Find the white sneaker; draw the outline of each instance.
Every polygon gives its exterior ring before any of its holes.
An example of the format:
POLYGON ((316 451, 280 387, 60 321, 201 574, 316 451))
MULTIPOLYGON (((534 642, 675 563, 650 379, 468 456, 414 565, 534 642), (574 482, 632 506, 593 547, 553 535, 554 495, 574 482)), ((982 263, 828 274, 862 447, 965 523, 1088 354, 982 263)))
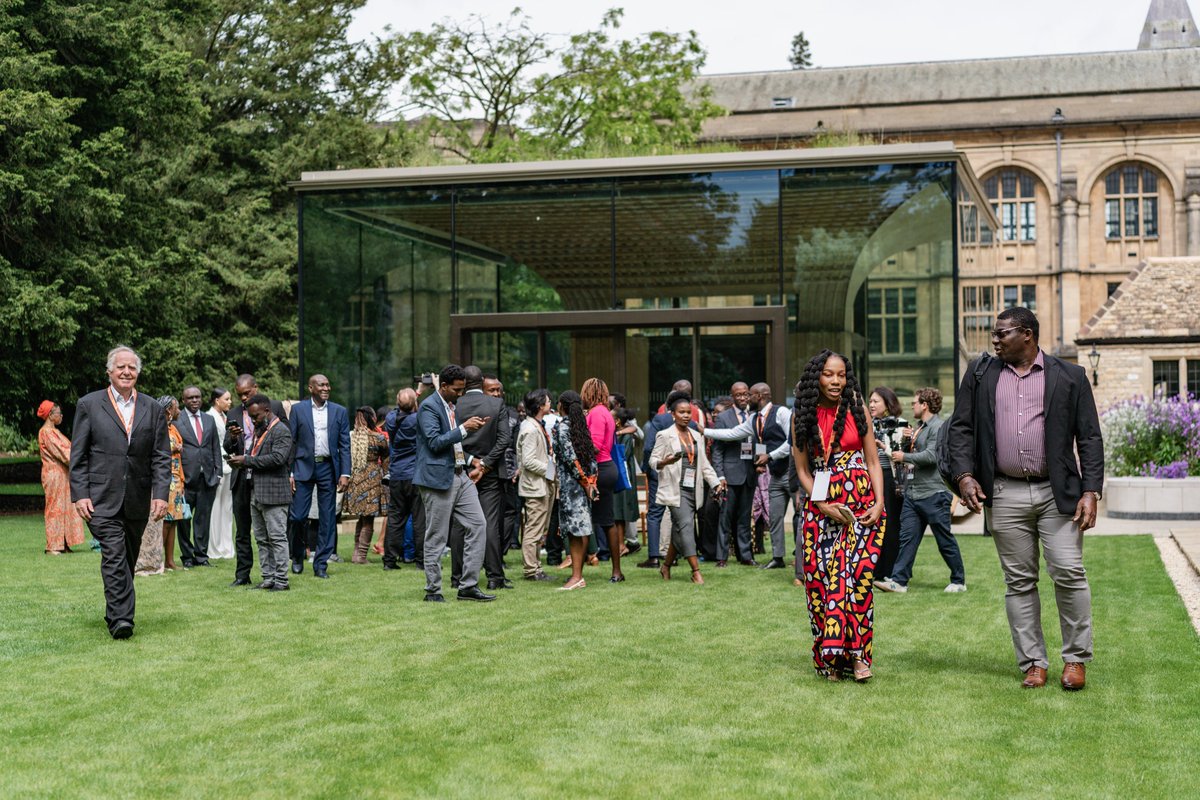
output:
POLYGON ((888 578, 875 582, 874 587, 886 592, 903 593, 907 593, 907 586, 899 584, 891 578, 888 578))
POLYGON ((965 584, 957 583, 950 583, 944 590, 945 593, 961 593, 967 591, 967 587, 965 584))

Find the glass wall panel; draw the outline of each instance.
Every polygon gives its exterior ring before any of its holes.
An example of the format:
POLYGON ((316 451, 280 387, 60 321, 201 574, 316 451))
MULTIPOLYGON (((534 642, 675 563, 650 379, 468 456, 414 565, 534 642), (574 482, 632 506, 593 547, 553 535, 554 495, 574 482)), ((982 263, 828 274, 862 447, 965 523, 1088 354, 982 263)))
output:
MULTIPOLYGON (((611 309, 611 180, 595 181, 554 181, 463 187, 456 190, 456 243, 461 265, 464 259, 490 264, 496 272, 489 285, 496 298, 496 311, 521 312, 611 309)), ((459 270, 459 292, 480 291, 488 281, 486 276, 459 270)), ((464 305, 462 312, 477 314, 464 305)))
POLYGON ((330 377, 334 399, 350 406, 391 404, 399 387, 411 385, 413 375, 441 369, 449 351, 448 319, 451 312, 450 193, 434 188, 307 194, 303 196, 302 288, 302 378, 319 371, 330 377))
POLYGON ((954 277, 953 228, 954 221, 953 164, 946 163, 782 170, 782 232, 785 292, 789 295, 788 379, 792 384, 809 358, 825 347, 850 355, 863 385, 890 385, 903 397, 919 386, 936 386, 952 397, 955 377, 954 277))

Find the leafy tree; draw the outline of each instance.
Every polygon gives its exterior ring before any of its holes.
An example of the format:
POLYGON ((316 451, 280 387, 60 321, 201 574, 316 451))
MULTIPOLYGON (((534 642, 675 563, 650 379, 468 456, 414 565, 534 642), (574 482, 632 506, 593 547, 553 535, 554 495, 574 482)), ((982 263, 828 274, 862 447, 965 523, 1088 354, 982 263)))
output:
POLYGON ((804 33, 799 31, 793 38, 791 42, 791 49, 789 57, 789 62, 794 70, 800 70, 808 68, 812 66, 812 60, 811 56, 810 45, 804 33))

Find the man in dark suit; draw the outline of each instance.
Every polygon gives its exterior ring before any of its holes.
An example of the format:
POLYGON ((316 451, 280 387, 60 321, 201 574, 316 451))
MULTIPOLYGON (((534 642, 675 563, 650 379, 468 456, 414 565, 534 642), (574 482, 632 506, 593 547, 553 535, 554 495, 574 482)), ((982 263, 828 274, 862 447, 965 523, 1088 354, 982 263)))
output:
POLYGON ((232 455, 229 460, 231 465, 251 474, 253 495, 251 509, 255 537, 259 546, 262 581, 252 588, 274 591, 288 591, 288 545, 287 534, 288 514, 292 498, 290 474, 292 440, 287 424, 272 413, 270 399, 259 392, 244 404, 254 424, 253 444, 244 455, 232 455))
MULTIPOLYGON (((726 481, 728 493, 721 509, 717 547, 718 566, 722 566, 729 556, 729 540, 732 533, 735 543, 735 556, 741 565, 754 565, 751 529, 751 511, 757 480, 757 472, 754 467, 753 443, 746 439, 731 442, 714 441, 712 462, 717 475, 726 481)), ((748 385, 741 381, 733 383, 730 389, 733 405, 716 416, 713 427, 717 429, 733 429, 747 421, 751 413, 747 407, 750 394, 748 385)))
POLYGON ((183 442, 181 460, 184 473, 184 496, 193 512, 193 519, 176 522, 176 530, 184 567, 210 566, 207 553, 211 512, 222 477, 221 433, 218 433, 215 420, 210 414, 200 412, 201 392, 197 386, 189 386, 183 391, 182 398, 184 409, 176 423, 183 442))
MULTIPOLYGON (((231 488, 233 513, 235 524, 235 553, 236 559, 235 578, 230 587, 249 585, 253 559, 252 522, 251 506, 253 495, 252 477, 246 470, 234 468, 231 488)), ((247 407, 247 400, 260 392, 255 378, 252 374, 242 374, 236 379, 235 390, 242 404, 231 408, 227 416, 227 429, 223 445, 226 452, 233 455, 243 455, 252 448, 254 424, 247 407)), ((272 400, 270 406, 272 414, 283 421, 287 421, 287 415, 280 401, 272 400)))
POLYGON ((426 585, 425 602, 442 602, 441 585, 441 556, 448 540, 451 524, 458 524, 465 531, 462 575, 458 593, 459 600, 492 601, 496 595, 484 594, 477 586, 477 577, 483 557, 486 523, 479 501, 476 485, 469 475, 466 454, 461 443, 466 435, 483 427, 487 421, 481 417, 464 418, 456 410, 456 404, 465 390, 465 375, 461 366, 449 365, 441 371, 438 389, 421 403, 418 412, 417 454, 413 481, 419 488, 426 517, 426 532, 424 558, 426 585))
MULTIPOLYGON (((513 584, 504 576, 502 546, 505 506, 504 483, 509 475, 504 457, 512 437, 508 414, 503 399, 485 394, 483 390, 484 380, 481 370, 475 366, 464 367, 465 391, 454 407, 461 418, 479 417, 486 421, 479 429, 467 432, 462 442, 469 478, 475 482, 480 506, 486 521, 486 540, 483 563, 489 590, 513 588, 513 584)), ((464 530, 459 527, 452 527, 450 543, 452 556, 452 586, 462 586, 463 548, 464 530)))
POLYGON ((141 370, 141 359, 128 347, 118 346, 109 352, 106 365, 111 386, 84 396, 77 405, 70 462, 71 500, 100 546, 108 630, 114 639, 126 639, 133 635, 135 604, 133 573, 147 519, 162 519, 166 513, 170 479, 170 447, 165 416, 153 398, 139 395, 134 388, 141 370))
POLYGON ((1038 345, 1039 321, 1030 310, 1018 306, 998 313, 991 339, 997 358, 971 363, 959 387, 954 413, 946 427, 947 471, 964 502, 974 511, 983 511, 998 552, 1006 585, 1006 611, 1024 688, 1044 687, 1049 664, 1041 625, 1038 587, 1040 545, 1054 586, 1062 635, 1062 687, 1070 691, 1085 688, 1085 664, 1092 660, 1092 620, 1090 590, 1082 560, 1083 532, 1094 526, 1104 473, 1104 452, 1097 412, 1085 369, 1044 353, 1038 345))
POLYGON ((383 566, 385 570, 398 570, 403 559, 403 548, 406 523, 412 519, 414 547, 414 561, 423 568, 425 521, 418 489, 413 483, 416 455, 417 423, 417 395, 414 389, 404 388, 396 396, 397 407, 386 416, 385 429, 389 438, 389 496, 388 515, 384 544, 383 566))
MULTIPOLYGON (((308 381, 309 398, 294 405, 289 420, 294 446, 292 473, 295 489, 291 512, 292 523, 307 519, 314 489, 317 493, 319 525, 317 548, 313 561, 313 575, 318 578, 328 578, 327 564, 336 547, 335 492, 344 490, 349 482, 350 458, 350 427, 347 409, 328 400, 331 389, 328 377, 315 373, 308 381)), ((293 544, 293 568, 295 572, 295 549, 293 544)))

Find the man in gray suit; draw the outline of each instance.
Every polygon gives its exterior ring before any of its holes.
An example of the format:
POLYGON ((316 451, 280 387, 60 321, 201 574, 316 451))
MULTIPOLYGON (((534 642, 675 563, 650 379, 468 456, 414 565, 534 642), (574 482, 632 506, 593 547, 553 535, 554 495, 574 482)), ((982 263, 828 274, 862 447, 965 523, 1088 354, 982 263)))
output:
POLYGON ((426 587, 425 602, 442 602, 441 585, 441 557, 447 543, 451 523, 459 525, 465 530, 462 574, 458 594, 459 600, 492 601, 496 595, 485 594, 478 588, 477 578, 483 556, 486 522, 480 506, 476 486, 468 472, 466 454, 461 444, 468 433, 479 430, 487 421, 481 417, 472 417, 460 422, 454 406, 465 390, 465 376, 462 367, 448 364, 441 372, 438 390, 426 398, 419 406, 417 424, 417 451, 413 482, 418 486, 426 517, 426 534, 424 552, 426 587))
MULTIPOLYGON (((467 432, 462 442, 468 475, 475 483, 481 509, 486 521, 486 539, 483 563, 489 590, 513 588, 513 584, 504 575, 502 548, 505 504, 504 483, 508 477, 505 455, 512 437, 510 421, 503 399, 483 393, 484 377, 478 366, 464 367, 465 391, 454 407, 461 418, 481 417, 486 421, 479 429, 467 432)), ((452 585, 462 585, 462 554, 464 529, 453 525, 450 537, 452 556, 452 585)))
POLYGON ((184 473, 184 497, 193 511, 193 519, 175 523, 184 567, 210 566, 207 552, 211 511, 222 476, 221 455, 221 438, 224 432, 218 432, 214 418, 209 414, 201 412, 201 390, 195 386, 189 386, 182 393, 183 410, 175 425, 183 441, 181 460, 184 473))
POLYGON ((288 540, 287 536, 288 514, 293 498, 290 479, 292 439, 288 425, 272 412, 270 399, 259 392, 244 404, 254 424, 252 444, 245 454, 229 456, 231 466, 244 469, 252 484, 251 515, 254 535, 259 547, 260 566, 263 580, 251 588, 278 591, 288 591, 288 540))
MULTIPOLYGON (((740 564, 755 566, 751 533, 751 509, 757 481, 757 472, 754 466, 753 442, 745 439, 731 442, 715 441, 713 447, 713 466, 718 476, 726 481, 728 494, 722 506, 716 548, 717 566, 724 566, 729 556, 729 540, 731 532, 735 534, 735 556, 740 564)), ((730 391, 734 404, 717 416, 713 425, 714 429, 733 429, 747 421, 752 415, 747 406, 750 395, 748 384, 739 381, 732 384, 730 391)))
POLYGON ((142 361, 131 348, 119 345, 109 352, 106 365, 111 386, 81 397, 76 409, 70 465, 71 498, 78 514, 87 522, 94 539, 100 544, 102 576, 106 600, 106 622, 113 639, 126 639, 133 635, 135 603, 133 571, 148 518, 161 519, 166 515, 170 479, 170 448, 165 415, 155 399, 138 394, 135 389, 142 361))

